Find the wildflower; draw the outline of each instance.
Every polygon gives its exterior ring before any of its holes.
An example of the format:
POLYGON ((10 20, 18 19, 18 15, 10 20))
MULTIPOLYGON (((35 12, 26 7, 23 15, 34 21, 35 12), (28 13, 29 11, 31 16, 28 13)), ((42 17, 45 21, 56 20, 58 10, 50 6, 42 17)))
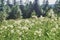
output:
POLYGON ((13 25, 8 25, 8 27, 13 28, 13 25))
POLYGON ((26 18, 25 22, 30 23, 32 23, 27 19, 26 18))
POLYGON ((35 35, 41 36, 42 34, 42 30, 37 30, 34 32, 34 36, 35 35))
POLYGON ((2 26, 2 30, 3 28, 6 29, 7 29, 7 26, 2 26))
POLYGON ((37 19, 37 16, 33 16, 31 17, 37 19))
POLYGON ((10 31, 12 32, 10 33, 14 33, 14 29, 10 31))
POLYGON ((54 21, 54 19, 51 19, 51 21, 54 21))
POLYGON ((18 39, 21 40, 21 38, 18 39))
POLYGON ((28 30, 28 27, 23 27, 20 29, 24 30, 28 30))
POLYGON ((7 29, 7 27, 4 28, 7 29))
POLYGON ((59 28, 57 23, 56 25, 56 29, 59 28))
POLYGON ((20 35, 22 35, 22 32, 17 33, 20 35))
POLYGON ((51 32, 55 32, 56 30, 56 28, 52 28, 51 31, 51 32))
POLYGON ((32 25, 34 25, 34 23, 29 24, 32 25))
POLYGON ((13 25, 10 25, 11 28, 13 28, 13 25))
POLYGON ((20 31, 20 30, 16 30, 18 34, 20 31))

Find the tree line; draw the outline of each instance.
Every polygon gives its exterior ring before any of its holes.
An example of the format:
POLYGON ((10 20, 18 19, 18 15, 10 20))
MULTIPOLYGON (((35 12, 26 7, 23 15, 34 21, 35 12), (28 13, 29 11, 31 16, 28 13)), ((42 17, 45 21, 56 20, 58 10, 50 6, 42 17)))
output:
POLYGON ((57 0, 54 5, 54 7, 51 7, 49 4, 48 0, 44 0, 42 5, 39 5, 38 2, 40 0, 34 0, 33 4, 30 0, 28 4, 27 1, 25 5, 24 6, 22 0, 20 0, 20 5, 17 4, 16 0, 13 0, 13 4, 8 3, 11 1, 7 0, 7 4, 4 4, 4 1, 6 0, 0 0, 0 21, 2 21, 8 19, 16 19, 21 17, 22 15, 22 18, 30 18, 32 16, 32 12, 35 12, 37 17, 40 17, 42 14, 43 17, 47 16, 47 12, 51 9, 53 9, 53 10, 58 16, 60 13, 60 0, 57 0))

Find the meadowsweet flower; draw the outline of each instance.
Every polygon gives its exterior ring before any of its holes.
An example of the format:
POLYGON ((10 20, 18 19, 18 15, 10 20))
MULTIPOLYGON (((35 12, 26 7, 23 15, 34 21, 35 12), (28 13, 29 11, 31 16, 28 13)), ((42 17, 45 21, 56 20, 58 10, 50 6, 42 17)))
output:
POLYGON ((51 21, 54 21, 54 19, 51 19, 51 21))
POLYGON ((13 28, 13 25, 10 25, 11 28, 13 28))
POLYGON ((21 27, 22 30, 28 30, 28 27, 21 27))
POLYGON ((14 29, 10 31, 12 32, 10 33, 14 33, 14 29))
POLYGON ((54 19, 57 20, 57 18, 54 19))
POLYGON ((2 26, 2 30, 3 28, 6 29, 7 29, 7 26, 2 26))
POLYGON ((11 25, 8 25, 8 27, 13 28, 15 26, 11 25))
POLYGON ((5 28, 5 26, 2 26, 2 28, 5 28))
POLYGON ((51 31, 51 32, 55 32, 56 30, 56 28, 52 28, 51 31))
POLYGON ((22 35, 22 32, 17 33, 20 35, 22 35))
POLYGON ((37 30, 34 32, 34 36, 35 35, 41 36, 42 34, 42 30, 37 30))
POLYGON ((7 27, 4 28, 7 29, 7 27))
POLYGON ((29 24, 32 25, 34 25, 34 23, 29 24))
POLYGON ((56 29, 58 29, 59 28, 57 23, 56 25, 56 29))
POLYGON ((26 18, 25 22, 30 23, 32 23, 27 19, 26 18))
POLYGON ((37 16, 33 16, 31 17, 37 19, 37 16))

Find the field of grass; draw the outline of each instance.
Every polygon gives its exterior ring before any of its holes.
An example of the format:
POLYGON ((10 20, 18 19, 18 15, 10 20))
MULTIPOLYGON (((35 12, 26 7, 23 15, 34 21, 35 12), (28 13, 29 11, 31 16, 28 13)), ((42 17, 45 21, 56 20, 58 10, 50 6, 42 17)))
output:
POLYGON ((60 40, 60 18, 55 17, 51 18, 45 17, 41 17, 39 18, 36 17, 32 18, 26 19, 12 20, 6 20, 1 23, 0 24, 0 40, 60 40))

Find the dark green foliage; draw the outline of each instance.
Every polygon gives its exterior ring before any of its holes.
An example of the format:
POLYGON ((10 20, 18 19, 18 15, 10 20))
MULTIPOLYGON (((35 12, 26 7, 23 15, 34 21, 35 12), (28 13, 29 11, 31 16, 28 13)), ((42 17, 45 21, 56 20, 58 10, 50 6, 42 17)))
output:
POLYGON ((7 19, 15 19, 20 18, 20 11, 18 6, 16 5, 14 6, 13 6, 10 13, 9 14, 9 15, 7 19))
POLYGON ((31 16, 32 11, 33 12, 34 9, 38 18, 39 17, 43 14, 42 13, 40 9, 39 10, 38 0, 35 0, 33 4, 32 3, 31 1, 30 3, 25 5, 24 7, 24 5, 20 5, 20 10, 21 8, 23 18, 30 18, 31 16))
POLYGON ((42 14, 41 10, 39 9, 38 0, 35 0, 34 3, 34 7, 33 7, 36 13, 37 17, 40 17, 42 14))
MULTIPOLYGON (((1 22, 6 19, 7 15, 8 16, 6 11, 6 7, 8 7, 3 4, 0 4, 1 5, 0 8, 1 8, 0 11, 0 22, 1 22)), ((2 1, 2 3, 3 3, 3 2, 2 1)))
POLYGON ((54 7, 54 11, 59 17, 60 13, 60 0, 57 0, 54 7))
POLYGON ((2 11, 0 11, 0 22, 1 22, 6 19, 7 15, 6 12, 2 11))
POLYGON ((43 8, 43 12, 45 15, 46 17, 48 10, 49 12, 50 8, 48 0, 45 1, 45 0, 43 1, 42 10, 43 8))
POLYGON ((24 5, 20 5, 20 10, 21 8, 23 18, 30 18, 31 16, 31 14, 33 10, 32 3, 30 1, 30 3, 25 5, 24 7, 24 5))

